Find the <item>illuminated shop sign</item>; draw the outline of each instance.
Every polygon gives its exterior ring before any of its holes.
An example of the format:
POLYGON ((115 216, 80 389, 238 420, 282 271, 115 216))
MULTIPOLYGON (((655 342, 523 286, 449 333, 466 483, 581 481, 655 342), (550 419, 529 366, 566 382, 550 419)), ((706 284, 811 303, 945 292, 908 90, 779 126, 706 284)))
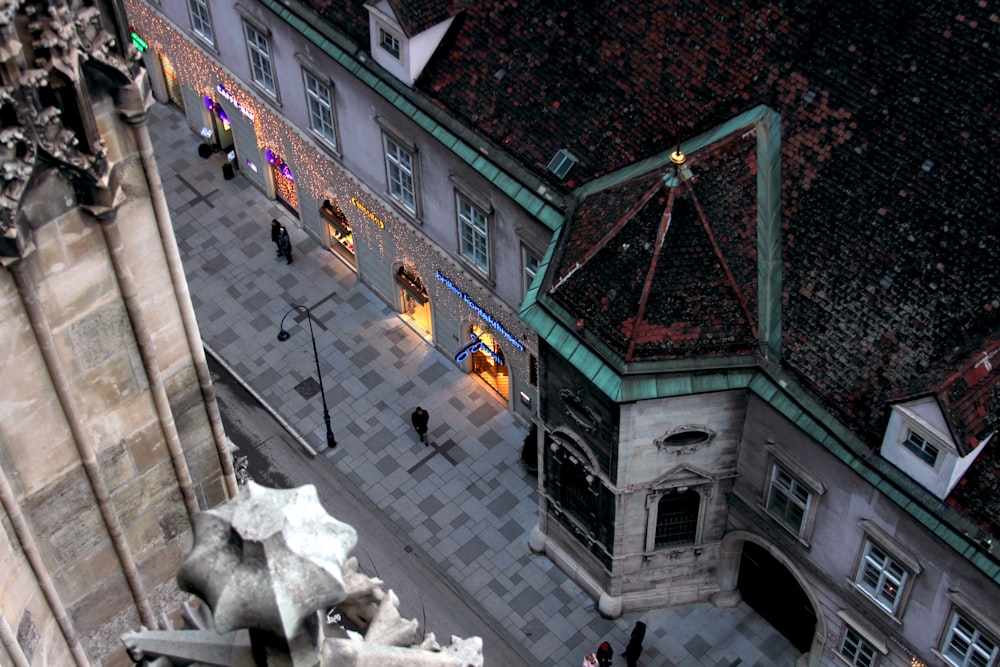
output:
POLYGON ((377 224, 380 229, 384 229, 386 224, 374 213, 370 210, 362 203, 352 196, 351 203, 354 205, 366 216, 377 224))
POLYGON ((489 355, 499 365, 504 365, 504 360, 497 354, 482 342, 480 338, 475 334, 470 334, 471 343, 462 348, 454 357, 455 361, 459 363, 463 362, 471 354, 481 351, 489 355))
POLYGON ((131 41, 134 47, 141 53, 145 52, 148 48, 148 44, 133 28, 130 33, 131 41))
POLYGON ((443 275, 440 271, 436 271, 435 273, 438 280, 445 285, 465 302, 468 306, 508 340, 520 351, 524 350, 523 344, 519 341, 498 322, 492 315, 487 312, 454 284, 449 278, 443 275))
POLYGON ((294 177, 291 171, 287 165, 282 159, 281 157, 274 153, 271 149, 267 149, 266 154, 267 161, 274 166, 279 173, 290 182, 294 182, 294 177))
POLYGON ((255 121, 255 114, 247 107, 236 99, 235 97, 223 84, 219 83, 217 86, 217 90, 220 95, 240 110, 242 114, 250 120, 255 121))

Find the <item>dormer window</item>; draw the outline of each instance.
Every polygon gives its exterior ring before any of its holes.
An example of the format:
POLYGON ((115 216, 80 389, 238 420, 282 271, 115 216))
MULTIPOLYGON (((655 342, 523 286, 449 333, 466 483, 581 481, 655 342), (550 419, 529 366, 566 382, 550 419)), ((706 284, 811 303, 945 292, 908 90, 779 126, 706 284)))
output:
POLYGON ((907 438, 902 442, 903 446, 931 467, 935 467, 939 454, 939 450, 920 435, 912 430, 909 430, 907 438))
POLYGON ((391 55, 394 59, 399 60, 400 56, 400 40, 393 34, 381 26, 378 27, 379 40, 379 46, 391 55))

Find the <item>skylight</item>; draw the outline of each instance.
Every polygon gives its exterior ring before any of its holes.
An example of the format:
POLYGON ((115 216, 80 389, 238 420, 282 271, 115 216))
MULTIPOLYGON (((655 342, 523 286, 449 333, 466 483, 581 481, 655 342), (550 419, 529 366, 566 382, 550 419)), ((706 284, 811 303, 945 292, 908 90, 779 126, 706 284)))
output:
POLYGON ((554 174, 560 180, 564 179, 572 167, 577 163, 577 159, 564 149, 560 149, 548 164, 547 170, 554 174))

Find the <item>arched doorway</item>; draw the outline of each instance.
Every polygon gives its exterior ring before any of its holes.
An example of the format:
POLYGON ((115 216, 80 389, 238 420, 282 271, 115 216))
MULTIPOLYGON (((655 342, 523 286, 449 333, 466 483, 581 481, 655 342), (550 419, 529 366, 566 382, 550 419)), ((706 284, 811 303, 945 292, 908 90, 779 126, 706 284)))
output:
POLYGON ((755 543, 747 541, 743 543, 737 586, 745 602, 766 620, 799 650, 805 653, 811 650, 816 630, 817 618, 811 601, 790 570, 765 548, 755 543))
POLYGON ((481 379, 506 401, 509 399, 509 371, 502 351, 494 336, 474 323, 469 330, 470 338, 479 340, 480 344, 470 356, 470 371, 481 379))

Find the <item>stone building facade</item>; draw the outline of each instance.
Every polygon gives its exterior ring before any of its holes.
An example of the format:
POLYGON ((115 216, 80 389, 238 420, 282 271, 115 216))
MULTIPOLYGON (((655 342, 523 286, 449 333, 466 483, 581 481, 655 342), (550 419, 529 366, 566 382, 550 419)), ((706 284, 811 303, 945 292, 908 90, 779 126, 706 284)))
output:
POLYGON ((0 119, 4 160, 0 249, 0 337, 4 347, 0 383, 0 633, 0 663, 12 665, 129 665, 118 635, 141 624, 153 627, 179 596, 174 576, 192 540, 192 515, 225 501, 237 487, 145 122, 151 99, 147 78, 120 24, 121 15, 111 5, 65 0, 7 3, 0 16, 3 100, 0 119))

